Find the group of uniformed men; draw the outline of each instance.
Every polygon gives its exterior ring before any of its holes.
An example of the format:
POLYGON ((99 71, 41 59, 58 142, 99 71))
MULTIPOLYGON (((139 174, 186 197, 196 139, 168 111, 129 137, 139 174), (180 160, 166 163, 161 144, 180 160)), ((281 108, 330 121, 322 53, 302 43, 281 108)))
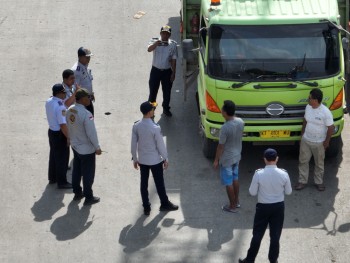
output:
POLYGON ((63 82, 56 84, 52 87, 52 96, 47 100, 45 105, 49 129, 48 133, 50 150, 48 176, 49 184, 57 184, 59 189, 68 189, 73 188, 74 196, 74 200, 80 200, 85 197, 84 205, 90 205, 99 202, 100 198, 93 195, 92 186, 95 174, 95 162, 96 155, 100 155, 102 151, 100 147, 94 122, 94 110, 93 106, 94 96, 92 85, 93 78, 90 70, 88 67, 92 54, 90 50, 83 47, 78 48, 78 60, 72 68, 64 70, 62 74, 63 82), (66 176, 69 165, 69 145, 71 145, 74 155, 72 177, 72 184, 69 183, 66 176), (83 177, 83 188, 79 185, 83 177))

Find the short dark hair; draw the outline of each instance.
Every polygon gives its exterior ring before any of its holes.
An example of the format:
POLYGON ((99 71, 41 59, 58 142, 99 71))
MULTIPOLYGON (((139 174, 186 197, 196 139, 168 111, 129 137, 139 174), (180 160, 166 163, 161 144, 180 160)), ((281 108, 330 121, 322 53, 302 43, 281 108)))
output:
POLYGON ((319 102, 317 103, 321 103, 323 99, 323 95, 322 91, 319 88, 315 88, 310 91, 310 96, 311 94, 312 99, 315 99, 319 102))
POLYGON ((73 69, 72 71, 71 69, 67 69, 63 71, 62 75, 63 79, 67 79, 72 75, 74 75, 73 69))
POLYGON ((236 108, 235 103, 233 101, 229 100, 225 100, 222 109, 228 116, 234 116, 236 108))

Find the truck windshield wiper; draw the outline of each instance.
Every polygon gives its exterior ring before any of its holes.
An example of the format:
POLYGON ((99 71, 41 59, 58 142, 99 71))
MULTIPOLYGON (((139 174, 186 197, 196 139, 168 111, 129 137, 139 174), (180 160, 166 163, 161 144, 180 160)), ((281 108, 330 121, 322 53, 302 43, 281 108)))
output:
POLYGON ((301 83, 308 86, 313 87, 318 87, 319 83, 318 85, 318 82, 315 81, 313 82, 304 81, 300 80, 291 80, 298 83, 301 83))
POLYGON ((308 86, 313 87, 318 87, 319 84, 316 81, 312 82, 301 80, 296 80, 290 77, 290 74, 286 73, 278 73, 276 74, 267 76, 271 78, 274 77, 276 78, 274 79, 285 77, 286 80, 289 81, 295 82, 297 83, 301 83, 308 86))
POLYGON ((263 75, 259 75, 251 79, 247 80, 243 82, 235 83, 231 85, 231 88, 239 88, 245 86, 245 85, 250 83, 254 81, 255 80, 259 79, 263 77, 263 75))

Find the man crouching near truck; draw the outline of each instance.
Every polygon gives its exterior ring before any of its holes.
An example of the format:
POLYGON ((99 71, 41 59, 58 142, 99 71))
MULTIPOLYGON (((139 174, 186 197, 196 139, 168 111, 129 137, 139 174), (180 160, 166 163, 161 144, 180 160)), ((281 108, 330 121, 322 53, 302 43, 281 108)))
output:
POLYGON ((214 162, 214 168, 216 168, 220 165, 220 175, 222 184, 226 186, 226 189, 229 200, 229 204, 222 207, 223 211, 232 213, 236 213, 238 208, 240 207, 239 200, 239 189, 238 176, 239 162, 241 158, 242 142, 244 123, 242 119, 234 116, 236 107, 233 101, 225 100, 222 109, 222 115, 225 120, 225 122, 220 130, 219 141, 214 162))

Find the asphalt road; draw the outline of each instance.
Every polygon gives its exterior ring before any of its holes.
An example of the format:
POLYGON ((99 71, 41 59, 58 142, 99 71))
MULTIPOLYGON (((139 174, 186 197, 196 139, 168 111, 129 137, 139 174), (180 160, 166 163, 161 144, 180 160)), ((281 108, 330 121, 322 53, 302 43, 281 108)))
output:
MULTIPOLYGON (((159 201, 152 182, 150 184, 152 211, 149 217, 143 216, 139 191, 139 174, 132 166, 130 152, 130 132, 134 121, 140 119, 139 104, 148 98, 148 84, 151 56, 146 50, 149 38, 157 37, 162 24, 173 25, 173 38, 179 42, 180 1, 112 0, 96 1, 34 0, 30 1, 0 0, 0 91, 1 105, 0 154, 1 184, 0 221, 0 262, 160 262, 206 262, 235 262, 246 253, 250 242, 256 199, 247 193, 254 170, 263 166, 261 155, 265 147, 245 144, 240 168, 241 208, 238 214, 224 214, 220 207, 227 199, 224 189, 220 184, 218 172, 213 170, 211 161, 204 158, 201 152, 198 131, 198 120, 193 88, 189 93, 187 102, 183 102, 183 87, 180 60, 172 95, 172 110, 174 115, 171 119, 163 117, 159 108, 156 118, 162 128, 170 156, 170 165, 165 176, 167 190, 171 201, 181 206, 178 212, 162 213, 158 211, 159 201), (98 156, 94 193, 102 198, 100 203, 89 208, 72 201, 73 195, 70 190, 59 190, 47 184, 48 142, 44 103, 51 94, 51 85, 61 81, 61 72, 75 63, 77 49, 81 46, 89 47, 95 55, 89 63, 94 75, 96 124, 102 149, 108 152, 98 156), (145 15, 139 19, 132 18, 137 11, 146 11, 145 15)), ((321 193, 311 186, 286 198, 286 218, 281 240, 280 263, 298 262, 325 263, 331 262, 350 263, 350 229, 349 140, 349 119, 346 115, 342 152, 335 158, 326 160, 325 192, 321 193)), ((288 170, 293 184, 297 181, 297 151, 289 147, 279 147, 280 166, 288 170)), ((268 238, 267 232, 256 262, 267 262, 268 238)))

